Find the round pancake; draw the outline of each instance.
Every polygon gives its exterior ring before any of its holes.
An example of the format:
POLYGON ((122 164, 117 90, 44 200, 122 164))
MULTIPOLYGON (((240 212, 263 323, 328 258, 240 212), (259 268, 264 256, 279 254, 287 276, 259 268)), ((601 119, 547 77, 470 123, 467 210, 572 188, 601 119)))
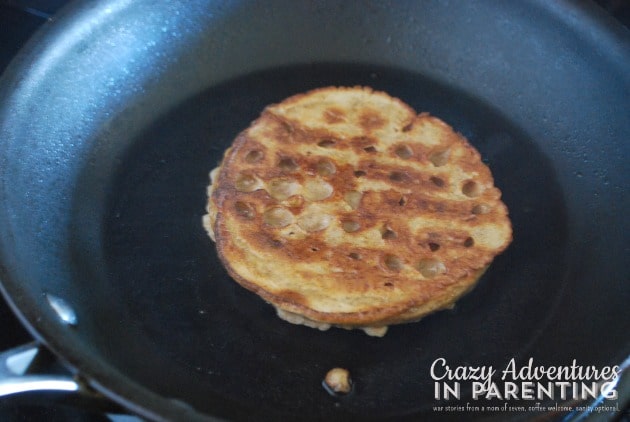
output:
POLYGON ((513 239, 507 208, 487 166, 483 164, 479 153, 459 134, 442 121, 425 113, 419 115, 401 100, 365 87, 340 88, 327 87, 296 95, 270 107, 233 141, 220 166, 211 173, 208 208, 203 224, 216 242, 220 258, 235 281, 275 306, 280 317, 292 322, 325 329, 333 325, 348 328, 363 328, 370 335, 384 335, 387 325, 417 320, 435 310, 451 307, 457 299, 472 288, 495 256, 503 251, 513 239))

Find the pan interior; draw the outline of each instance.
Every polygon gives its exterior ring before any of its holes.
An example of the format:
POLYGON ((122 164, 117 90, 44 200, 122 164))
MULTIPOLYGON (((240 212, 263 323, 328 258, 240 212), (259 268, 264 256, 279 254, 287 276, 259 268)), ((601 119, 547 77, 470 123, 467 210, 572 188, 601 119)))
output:
POLYGON ((128 376, 164 396, 180 398, 200 411, 234 417, 236 406, 278 416, 275 412, 332 417, 350 414, 375 416, 416 415, 429 411, 435 402, 429 368, 438 356, 456 364, 489 364, 526 356, 541 333, 564 287, 567 227, 563 195, 549 161, 529 137, 498 112, 474 98, 413 73, 390 68, 364 65, 329 64, 285 67, 247 75, 212 88, 174 108, 133 139, 131 145, 106 178, 91 166, 82 173, 75 213, 85 215, 92 191, 107 190, 107 202, 100 220, 100 241, 83 243, 85 224, 76 224, 71 249, 79 278, 98 267, 94 279, 104 280, 93 288, 92 296, 107 297, 106 304, 96 302, 98 334, 94 339, 104 357, 128 376), (489 165, 512 216, 515 241, 505 253, 498 257, 472 293, 460 300, 455 309, 430 316, 418 323, 396 326, 382 339, 338 329, 322 332, 289 324, 276 318, 273 308, 231 280, 218 260, 214 247, 202 227, 209 170, 213 168, 238 132, 248 126, 266 105, 317 86, 359 84, 385 91, 412 105, 418 112, 426 111, 443 119, 468 138, 489 165), (356 384, 352 394, 334 399, 320 385, 327 370, 339 366, 349 369, 356 384), (104 264, 88 267, 93 256, 102 256, 104 264))

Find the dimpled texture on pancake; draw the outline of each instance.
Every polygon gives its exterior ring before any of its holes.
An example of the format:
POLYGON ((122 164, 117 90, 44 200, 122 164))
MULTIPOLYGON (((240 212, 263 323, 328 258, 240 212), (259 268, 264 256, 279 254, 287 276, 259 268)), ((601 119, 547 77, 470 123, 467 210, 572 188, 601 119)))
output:
POLYGON ((452 306, 456 300, 472 288, 495 256, 505 250, 513 236, 507 209, 488 169, 475 149, 446 123, 425 113, 419 114, 400 100, 365 87, 325 87, 294 96, 266 108, 250 127, 238 135, 219 167, 212 172, 205 227, 216 242, 219 255, 232 278, 276 307, 282 318, 322 329, 333 326, 370 329, 416 320, 431 312, 452 306))

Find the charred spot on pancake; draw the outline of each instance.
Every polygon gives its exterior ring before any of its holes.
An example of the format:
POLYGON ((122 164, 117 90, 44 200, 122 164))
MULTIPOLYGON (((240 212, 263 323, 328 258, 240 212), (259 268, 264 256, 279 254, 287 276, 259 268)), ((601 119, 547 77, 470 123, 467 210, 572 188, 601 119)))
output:
POLYGON ((430 242, 428 243, 429 249, 433 252, 434 252, 440 249, 440 245, 438 243, 434 242, 430 242))

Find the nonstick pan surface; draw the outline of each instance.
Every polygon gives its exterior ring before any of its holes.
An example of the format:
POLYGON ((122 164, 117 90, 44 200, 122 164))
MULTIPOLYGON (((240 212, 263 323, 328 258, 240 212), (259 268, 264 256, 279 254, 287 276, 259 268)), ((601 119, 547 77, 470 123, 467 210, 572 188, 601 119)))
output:
MULTIPOLYGON (((216 416, 234 419, 346 419, 462 418, 462 414, 436 414, 431 364, 439 357, 454 365, 506 365, 510 359, 544 365, 568 365, 574 359, 586 365, 618 365, 630 354, 627 226, 627 142, 630 137, 630 36, 593 7, 561 2, 333 2, 107 2, 74 4, 35 38, 2 78, 0 118, 0 273, 3 291, 30 329, 93 386, 130 409, 151 418, 184 419, 216 416), (494 262, 475 290, 458 302, 455 310, 437 313, 418 323, 393 327, 382 340, 339 329, 322 332, 288 324, 276 318, 273 308, 229 279, 201 225, 209 173, 237 133, 246 127, 266 105, 307 89, 329 85, 366 85, 387 92, 448 122, 482 153, 509 208, 514 228, 514 244, 494 262), (351 370, 355 390, 346 397, 332 397, 320 386, 324 374, 335 365, 351 370), (64 325, 47 303, 51 294, 64 300, 77 314, 77 326, 64 325)), ((514 412, 464 415, 500 419, 524 416, 514 412)))

